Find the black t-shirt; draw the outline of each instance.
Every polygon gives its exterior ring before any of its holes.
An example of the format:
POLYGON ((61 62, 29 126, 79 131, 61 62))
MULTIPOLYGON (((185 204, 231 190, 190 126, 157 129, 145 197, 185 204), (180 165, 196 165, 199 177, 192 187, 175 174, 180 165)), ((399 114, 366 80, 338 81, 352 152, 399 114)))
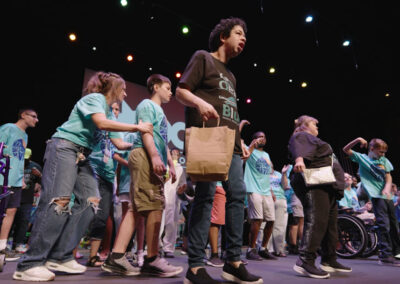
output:
MULTIPOLYGON (((339 162, 336 158, 330 145, 326 142, 317 137, 306 132, 297 132, 290 138, 288 147, 289 153, 289 158, 293 164, 297 157, 303 157, 306 168, 317 168, 332 165, 333 170, 336 180, 332 187, 337 190, 337 198, 340 199, 343 195, 343 189, 345 188, 344 177, 344 172, 339 162)), ((291 184, 296 191, 296 188, 301 191, 305 189, 305 185, 301 174, 292 172, 291 175, 291 184)))
MULTIPOLYGON (((238 154, 242 154, 239 127, 240 120, 237 107, 236 86, 236 80, 234 76, 224 63, 216 59, 208 52, 204 50, 199 50, 194 53, 187 66, 179 82, 180 87, 189 89, 192 93, 209 103, 216 109, 220 117, 220 126, 226 126, 236 131, 234 153, 238 154)), ((196 108, 189 107, 185 107, 185 113, 186 127, 188 128, 192 126, 199 127, 203 126, 202 118, 196 108)), ((212 127, 217 125, 217 121, 213 119, 206 122, 206 127, 212 127)))

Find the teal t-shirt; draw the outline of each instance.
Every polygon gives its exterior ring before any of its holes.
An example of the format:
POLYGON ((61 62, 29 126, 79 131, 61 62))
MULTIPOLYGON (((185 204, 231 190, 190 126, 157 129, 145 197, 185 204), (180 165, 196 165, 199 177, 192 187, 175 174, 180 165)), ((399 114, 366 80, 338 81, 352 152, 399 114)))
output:
POLYGON ((339 202, 339 206, 348 208, 352 208, 355 210, 361 209, 360 208, 360 207, 358 199, 357 194, 354 190, 350 189, 350 190, 345 189, 344 192, 344 196, 339 202))
POLYGON ((252 153, 246 162, 245 167, 244 180, 246 187, 247 192, 250 193, 254 192, 259 194, 268 196, 271 195, 270 180, 271 167, 270 164, 270 157, 267 152, 254 149, 252 153))
MULTIPOLYGON (((121 166, 120 176, 119 185, 119 193, 129 193, 130 191, 131 176, 130 175, 129 167, 123 166, 121 166)), ((135 139, 136 139, 137 133, 128 132, 124 132, 123 136, 123 140, 126 142, 131 143, 133 144, 135 139)), ((121 157, 128 161, 131 150, 126 150, 121 152, 121 157)))
POLYGON ((285 195, 285 191, 282 186, 281 183, 282 174, 281 173, 277 171, 273 171, 270 175, 270 181, 271 187, 275 196, 276 196, 276 199, 286 199, 285 195))
MULTIPOLYGON (((160 106, 149 99, 143 99, 139 104, 136 109, 136 121, 148 122, 153 124, 153 137, 156 148, 161 158, 165 165, 167 165, 167 156, 168 134, 168 125, 166 117, 163 110, 160 106)), ((134 148, 143 148, 144 146, 142 139, 142 135, 138 134, 134 142, 134 148)))
MULTIPOLYGON (((10 169, 8 175, 8 186, 13 187, 22 187, 22 182, 24 174, 24 161, 25 150, 27 146, 28 141, 28 137, 26 133, 22 130, 14 123, 6 123, 0 127, 0 142, 4 142, 7 148, 3 148, 3 154, 6 155, 6 154, 10 156, 10 169)), ((3 175, 0 174, 0 184, 3 185, 4 180, 3 175)), ((5 163, 5 159, 1 160, 5 163)))
MULTIPOLYGON (((100 141, 95 145, 93 146, 91 154, 90 153, 89 158, 91 165, 97 174, 109 182, 114 183, 115 174, 117 163, 113 158, 114 152, 118 151, 109 138, 122 138, 122 133, 118 132, 110 132, 98 129, 97 128, 94 135, 96 141, 100 141)), ((115 118, 113 115, 113 121, 115 118)))
POLYGON ((385 157, 382 157, 378 159, 371 159, 368 155, 359 153, 355 151, 352 151, 351 160, 359 164, 359 173, 361 181, 363 186, 367 192, 370 198, 381 198, 386 199, 386 196, 383 196, 381 193, 385 185, 385 175, 393 170, 393 167, 389 160, 385 157))
POLYGON ((57 128, 57 130, 52 137, 57 138, 63 138, 86 148, 92 149, 100 142, 101 136, 96 137, 95 135, 97 128, 90 116, 96 113, 104 113, 108 119, 112 119, 113 115, 107 103, 104 95, 99 93, 92 93, 81 98, 75 105, 67 121, 57 128))

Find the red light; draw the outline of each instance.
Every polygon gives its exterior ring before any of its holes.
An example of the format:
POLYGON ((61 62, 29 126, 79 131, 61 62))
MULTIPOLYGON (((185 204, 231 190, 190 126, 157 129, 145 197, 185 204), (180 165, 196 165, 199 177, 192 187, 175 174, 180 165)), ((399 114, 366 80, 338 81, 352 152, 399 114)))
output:
POLYGON ((180 78, 182 74, 180 72, 176 72, 175 75, 176 78, 180 78))
POLYGON ((250 104, 252 102, 251 98, 247 98, 246 101, 247 104, 250 104))
POLYGON ((127 55, 127 59, 126 57, 127 61, 132 62, 133 60, 133 55, 132 56, 131 54, 127 55))

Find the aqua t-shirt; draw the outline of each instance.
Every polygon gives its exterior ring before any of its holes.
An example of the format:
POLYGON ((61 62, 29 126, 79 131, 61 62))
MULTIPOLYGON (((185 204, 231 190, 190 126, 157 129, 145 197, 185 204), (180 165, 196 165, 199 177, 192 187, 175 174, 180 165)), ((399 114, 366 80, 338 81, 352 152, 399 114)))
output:
POLYGON ((267 152, 254 149, 252 153, 246 162, 245 167, 244 180, 246 187, 247 192, 250 193, 254 192, 259 194, 268 196, 271 195, 270 180, 271 167, 270 164, 270 157, 267 152))
MULTIPOLYGON (((167 156, 168 134, 168 125, 166 117, 163 110, 160 106, 149 99, 145 99, 141 102, 140 102, 136 109, 136 121, 148 122, 153 124, 153 137, 156 148, 161 158, 165 165, 167 165, 167 156)), ((134 148, 143 148, 144 146, 142 139, 142 135, 138 134, 134 142, 134 148)))
MULTIPOLYGON (((115 174, 117 163, 113 158, 114 153, 119 150, 112 144, 110 138, 122 138, 122 133, 118 132, 110 132, 98 129, 97 129, 95 133, 95 141, 100 140, 93 148, 89 158, 91 165, 97 174, 104 179, 109 182, 114 183, 115 174)), ((115 117, 113 116, 113 117, 115 121, 115 117)))
MULTIPOLYGON (((124 193, 129 193, 130 191, 131 176, 130 175, 129 167, 125 166, 121 166, 120 176, 119 185, 119 194, 124 193)), ((133 144, 135 139, 136 139, 137 133, 128 132, 124 132, 123 136, 123 140, 126 142, 131 143, 133 144)), ((126 150, 121 152, 121 157, 128 161, 131 150, 126 150)))
POLYGON ((371 159, 368 155, 359 153, 353 150, 350 157, 352 161, 359 164, 359 173, 361 182, 363 186, 367 192, 370 198, 381 198, 386 199, 386 196, 383 196, 381 193, 384 188, 385 184, 385 175, 393 170, 393 167, 389 160, 384 156, 378 159, 371 159))
POLYGON ((285 191, 282 186, 281 183, 282 174, 281 173, 277 171, 273 171, 270 175, 270 181, 271 187, 275 196, 276 196, 276 199, 286 199, 285 195, 285 191))
MULTIPOLYGON (((3 155, 10 155, 10 169, 8 175, 8 180, 7 185, 10 187, 22 187, 22 182, 24 174, 24 161, 25 150, 27 146, 28 141, 28 137, 25 131, 21 130, 16 124, 12 123, 6 123, 0 127, 0 142, 4 142, 7 148, 3 148, 3 155)), ((0 174, 0 184, 3 185, 4 179, 3 175, 0 174)), ((1 160, 5 163, 5 159, 1 160)))
POLYGON ((358 199, 357 194, 354 190, 350 189, 350 190, 345 189, 344 192, 344 196, 339 202, 339 206, 347 208, 351 208, 355 210, 361 209, 360 208, 360 207, 358 199))
POLYGON ((56 133, 51 137, 58 138, 63 138, 86 148, 92 149, 100 142, 101 136, 95 136, 97 128, 90 116, 96 113, 104 113, 108 119, 112 119, 113 115, 107 103, 104 95, 99 93, 92 93, 81 98, 75 105, 67 121, 57 128, 56 133))

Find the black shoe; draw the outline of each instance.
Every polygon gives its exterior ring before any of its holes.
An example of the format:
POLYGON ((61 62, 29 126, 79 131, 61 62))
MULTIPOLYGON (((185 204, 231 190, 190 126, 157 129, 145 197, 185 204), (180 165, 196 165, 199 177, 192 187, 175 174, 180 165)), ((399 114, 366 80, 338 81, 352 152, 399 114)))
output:
POLYGON ((237 283, 253 283, 258 284, 263 283, 263 279, 259 276, 254 275, 248 272, 243 263, 240 264, 238 268, 233 267, 231 264, 227 263, 224 264, 222 276, 223 279, 237 283))
POLYGON ((262 261, 262 259, 255 248, 248 250, 246 254, 246 258, 250 260, 262 261))
POLYGON ((258 252, 259 256, 260 256, 265 259, 272 260, 277 260, 278 258, 274 256, 270 253, 269 253, 267 249, 263 250, 259 250, 258 252))
POLYGON ((380 265, 395 266, 397 267, 400 266, 400 260, 398 260, 392 256, 388 256, 390 257, 379 258, 379 263, 380 265))
POLYGON ((175 257, 173 253, 171 252, 164 252, 164 258, 174 258, 175 257))
POLYGON ((321 261, 320 268, 325 271, 328 272, 352 272, 352 269, 341 264, 336 260, 332 260, 330 261, 321 261))
POLYGON ((198 269, 196 274, 193 274, 192 270, 189 268, 187 271, 186 275, 183 282, 185 284, 217 284, 222 283, 210 277, 205 268, 200 268, 198 269))
POLYGON ((317 268, 314 264, 314 263, 304 261, 300 258, 299 258, 293 268, 294 270, 300 274, 308 276, 312 278, 322 279, 331 277, 329 276, 331 275, 327 272, 317 268))

